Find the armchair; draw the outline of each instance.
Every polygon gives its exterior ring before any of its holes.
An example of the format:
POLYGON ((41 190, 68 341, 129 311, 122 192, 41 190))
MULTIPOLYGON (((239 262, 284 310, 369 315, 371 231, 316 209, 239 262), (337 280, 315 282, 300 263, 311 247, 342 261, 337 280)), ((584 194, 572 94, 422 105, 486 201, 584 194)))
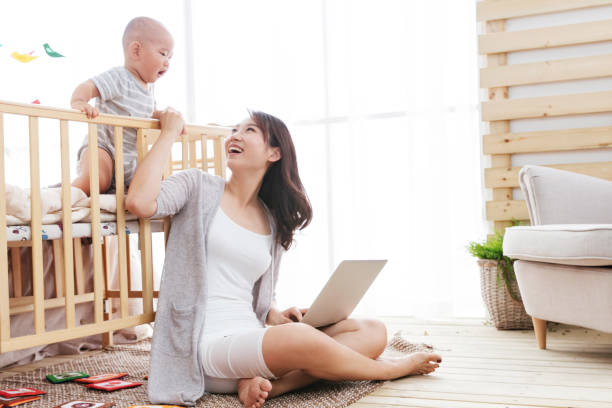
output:
POLYGON ((546 321, 552 321, 582 326, 606 332, 612 332, 612 182, 597 178, 566 171, 537 166, 524 166, 519 174, 519 183, 527 204, 532 225, 507 228, 503 245, 504 254, 517 260, 514 265, 519 287, 526 311, 532 317, 539 348, 546 349, 546 321))

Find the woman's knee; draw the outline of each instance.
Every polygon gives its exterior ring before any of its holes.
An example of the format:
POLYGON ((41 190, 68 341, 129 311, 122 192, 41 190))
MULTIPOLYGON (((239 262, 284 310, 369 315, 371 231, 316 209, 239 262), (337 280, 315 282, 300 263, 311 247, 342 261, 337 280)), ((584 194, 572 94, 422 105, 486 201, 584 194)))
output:
POLYGON ((367 336, 363 336, 371 341, 371 349, 369 355, 370 357, 375 358, 382 354, 387 344, 387 330, 384 323, 377 319, 359 319, 357 321, 361 331, 367 336))

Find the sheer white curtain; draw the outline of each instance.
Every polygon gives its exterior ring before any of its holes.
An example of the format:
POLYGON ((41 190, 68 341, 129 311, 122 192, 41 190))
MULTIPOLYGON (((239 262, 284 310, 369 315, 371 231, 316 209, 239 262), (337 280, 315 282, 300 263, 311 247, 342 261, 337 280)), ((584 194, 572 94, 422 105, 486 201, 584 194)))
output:
MULTIPOLYGON (((122 62, 120 40, 125 23, 137 15, 148 15, 163 21, 174 35, 176 46, 170 72, 155 85, 158 106, 172 105, 186 112, 195 110, 195 121, 233 124, 247 115, 247 108, 264 110, 286 121, 295 139, 302 178, 315 210, 312 224, 297 236, 295 246, 284 257, 278 291, 280 306, 308 305, 341 259, 386 258, 390 261, 358 309, 359 313, 433 316, 482 314, 477 267, 464 248, 468 240, 485 236, 481 194, 475 5, 472 0, 451 0, 432 2, 425 0, 323 0, 319 1, 249 0, 163 2, 142 0, 126 2, 111 0, 94 10, 84 2, 74 0, 61 2, 31 1, 6 3, 0 16, 0 98, 28 103, 38 98, 45 105, 68 107, 71 93, 79 82, 122 62), (27 52, 34 50, 41 58, 24 65, 9 57, 12 51, 27 52), (68 57, 51 60, 41 49, 45 41, 68 57), (187 84, 188 72, 193 73, 194 83, 187 84)), ((26 127, 13 127, 6 118, 7 181, 22 185, 28 185, 26 127)), ((41 120, 41 143, 49 161, 42 175, 42 185, 59 181, 58 126, 41 120)), ((86 129, 72 129, 71 146, 75 154, 86 129)))
POLYGON ((475 5, 474 1, 380 0, 327 0, 316 2, 259 1, 255 2, 234 0, 223 2, 193 2, 196 113, 198 120, 232 123, 246 116, 246 108, 261 109, 284 119, 292 130, 298 154, 301 175, 314 207, 313 224, 297 236, 295 247, 284 258, 277 296, 282 306, 309 304, 335 266, 343 259, 386 258, 390 261, 358 309, 358 313, 438 316, 482 314, 477 267, 465 251, 466 241, 485 236, 481 192, 475 5))

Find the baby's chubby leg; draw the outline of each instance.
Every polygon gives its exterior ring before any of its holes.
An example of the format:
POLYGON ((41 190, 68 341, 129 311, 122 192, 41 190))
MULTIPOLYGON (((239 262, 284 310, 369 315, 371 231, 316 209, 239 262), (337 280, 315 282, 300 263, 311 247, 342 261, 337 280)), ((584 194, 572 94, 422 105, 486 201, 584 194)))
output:
MULTIPOLYGON (((109 153, 105 150, 98 147, 98 158, 99 170, 98 174, 99 184, 99 189, 100 193, 103 193, 109 189, 111 184, 113 172, 113 161, 109 153)), ((82 153, 78 168, 78 177, 72 181, 72 186, 79 188, 89 196, 90 194, 90 170, 89 149, 85 148, 82 153)))

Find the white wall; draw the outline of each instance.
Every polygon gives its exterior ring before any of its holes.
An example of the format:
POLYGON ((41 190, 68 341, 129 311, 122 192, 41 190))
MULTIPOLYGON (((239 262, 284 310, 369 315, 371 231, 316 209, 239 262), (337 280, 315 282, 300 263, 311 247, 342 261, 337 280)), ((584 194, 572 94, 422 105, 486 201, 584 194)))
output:
MULTIPOLYGON (((506 25, 506 31, 515 31, 586 22, 612 19, 612 5, 594 8, 527 17, 508 19, 506 25)), ((612 71, 608 78, 567 81, 552 83, 509 87, 509 99, 593 92, 612 90, 612 71)), ((532 119, 510 120, 510 132, 522 132, 605 126, 612 126, 612 112, 605 113, 532 119)), ((612 54, 612 41, 601 43, 508 53, 507 60, 508 65, 608 54, 612 54)), ((586 151, 558 152, 512 155, 512 166, 522 166, 528 164, 555 164, 612 161, 612 148, 586 151)), ((518 189, 514 189, 514 199, 522 199, 522 192, 518 189)), ((485 167, 490 167, 490 156, 485 156, 484 161, 485 167)), ((487 189, 487 200, 491 199, 491 190, 487 189)), ((481 92, 481 98, 486 98, 486 92, 481 92)), ((488 132, 487 126, 482 126, 483 132, 488 132)), ((481 64, 486 63, 482 57, 481 64)))

